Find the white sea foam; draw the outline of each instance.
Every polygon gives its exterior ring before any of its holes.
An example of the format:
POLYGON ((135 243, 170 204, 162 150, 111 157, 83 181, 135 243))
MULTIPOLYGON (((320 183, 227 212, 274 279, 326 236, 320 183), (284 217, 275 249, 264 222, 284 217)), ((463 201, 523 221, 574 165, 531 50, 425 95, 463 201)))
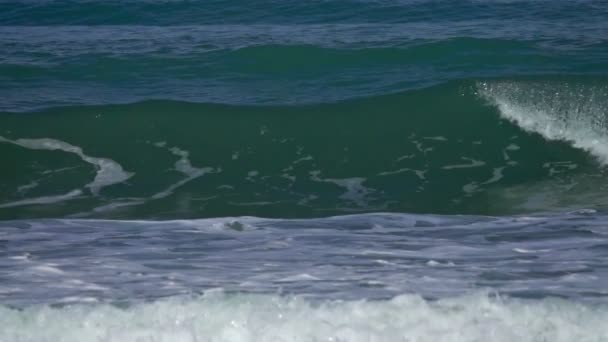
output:
POLYGON ((404 173, 405 172, 412 172, 421 180, 425 180, 425 175, 428 170, 417 170, 409 168, 403 168, 396 170, 392 171, 388 171, 382 172, 377 174, 380 176, 387 176, 404 173))
POLYGON ((35 188, 39 185, 39 182, 35 180, 27 184, 19 186, 17 189, 17 192, 20 193, 25 193, 35 188))
POLYGON ((0 204, 0 208, 6 208, 22 206, 27 205, 44 204, 48 204, 66 201, 77 198, 82 195, 82 190, 75 189, 65 194, 49 196, 43 196, 34 198, 30 198, 6 203, 0 204))
POLYGON ((485 164, 485 162, 477 160, 470 158, 463 157, 460 159, 467 161, 469 161, 469 163, 463 164, 459 164, 443 166, 442 169, 446 169, 447 170, 451 169, 470 168, 478 167, 486 165, 485 164))
POLYGON ((500 168, 495 168, 493 169, 493 173, 491 178, 487 180, 482 183, 481 184, 485 185, 495 183, 499 181, 504 177, 503 172, 505 168, 506 167, 498 167, 500 168))
POLYGON ((98 194, 103 187, 123 182, 132 177, 135 173, 126 172, 120 164, 110 159, 93 157, 85 154, 81 148, 59 140, 47 138, 35 139, 19 139, 13 140, 0 136, 0 142, 11 143, 28 149, 37 150, 42 150, 61 151, 78 155, 84 161, 93 165, 97 171, 94 181, 84 186, 90 189, 93 194, 98 194))
POLYGON ((608 340, 608 308, 554 299, 527 301, 497 298, 481 294, 429 302, 416 295, 404 295, 383 301, 327 301, 314 303, 301 298, 290 298, 266 295, 246 295, 228 296, 219 291, 214 291, 200 298, 184 299, 171 299, 139 304, 126 308, 94 303, 61 307, 35 306, 20 310, 0 307, 0 341, 40 342, 45 341, 81 342, 132 341, 164 342, 223 341, 260 341, 392 341, 441 342, 494 341, 498 342, 525 341, 579 342, 608 340))
MULTIPOLYGON (((179 158, 174 164, 174 170, 186 176, 184 178, 155 193, 148 198, 128 198, 120 200, 94 208, 92 212, 106 212, 127 207, 141 205, 150 200, 156 200, 165 198, 171 196, 177 189, 194 180, 206 174, 221 172, 220 168, 215 169, 210 167, 206 167, 200 168, 193 166, 189 158, 190 153, 188 151, 175 147, 168 147, 167 143, 163 141, 159 142, 153 143, 154 146, 165 149, 179 158)), ((83 217, 89 214, 87 213, 83 213, 83 217)))
MULTIPOLYGON (((175 163, 174 169, 187 177, 171 185, 165 189, 151 196, 153 200, 164 198, 169 196, 178 188, 208 173, 220 172, 222 170, 209 167, 199 168, 193 166, 189 159, 189 152, 176 147, 172 147, 167 149, 168 151, 179 158, 175 163)), ((154 145, 158 147, 165 147, 167 143, 161 142, 154 145)))
POLYGON ((374 189, 366 187, 362 184, 366 181, 366 178, 359 177, 345 178, 337 179, 339 178, 320 178, 321 172, 320 170, 316 170, 309 172, 310 179, 317 182, 323 182, 332 183, 347 190, 343 194, 338 197, 352 202, 360 206, 366 205, 366 197, 375 191, 374 189))
POLYGON ((549 140, 558 140, 570 142, 573 146, 587 151, 593 155, 603 164, 608 164, 608 133, 607 129, 608 99, 608 86, 573 84, 559 82, 493 81, 495 82, 480 82, 477 86, 480 96, 496 106, 503 117, 513 122, 526 131, 537 133, 549 140))

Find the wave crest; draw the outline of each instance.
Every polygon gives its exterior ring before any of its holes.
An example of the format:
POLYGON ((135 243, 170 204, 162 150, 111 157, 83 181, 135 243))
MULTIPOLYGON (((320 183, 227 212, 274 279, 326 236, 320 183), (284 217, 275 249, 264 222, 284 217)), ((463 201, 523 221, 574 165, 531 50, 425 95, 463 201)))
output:
POLYGON ((498 108, 501 116, 513 122, 526 131, 537 133, 549 140, 558 140, 565 141, 592 154, 604 165, 608 164, 608 136, 606 115, 608 111, 608 87, 604 84, 596 84, 569 82, 537 81, 495 81, 493 82, 477 82, 477 88, 480 95, 498 108))

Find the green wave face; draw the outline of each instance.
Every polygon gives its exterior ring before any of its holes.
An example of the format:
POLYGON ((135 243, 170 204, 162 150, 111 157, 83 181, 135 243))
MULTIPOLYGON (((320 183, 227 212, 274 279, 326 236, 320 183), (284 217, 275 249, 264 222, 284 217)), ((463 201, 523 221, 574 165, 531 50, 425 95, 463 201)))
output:
POLYGON ((605 124, 607 85, 601 80, 571 77, 455 82, 421 90, 333 104, 294 106, 236 106, 155 101, 123 105, 68 107, 37 113, 0 115, 0 151, 5 167, 0 168, 0 219, 70 216, 122 218, 176 218, 250 215, 270 217, 311 217, 371 211, 496 214, 570 208, 602 206, 605 202, 602 165, 606 160, 605 124))

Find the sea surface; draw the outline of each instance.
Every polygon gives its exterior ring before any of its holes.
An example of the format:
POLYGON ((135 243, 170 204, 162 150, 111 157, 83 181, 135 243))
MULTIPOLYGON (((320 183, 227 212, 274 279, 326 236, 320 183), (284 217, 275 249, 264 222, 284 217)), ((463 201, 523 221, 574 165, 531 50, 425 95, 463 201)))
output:
POLYGON ((608 2, 587 0, 0 0, 0 342, 392 341, 409 342, 509 341, 560 342, 608 341, 608 2))

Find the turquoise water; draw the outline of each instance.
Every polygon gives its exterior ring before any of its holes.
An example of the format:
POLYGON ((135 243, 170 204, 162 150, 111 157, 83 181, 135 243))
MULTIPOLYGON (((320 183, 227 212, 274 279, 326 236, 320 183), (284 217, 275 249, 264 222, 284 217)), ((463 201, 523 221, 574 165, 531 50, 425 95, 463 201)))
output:
POLYGON ((0 2, 0 310, 0 341, 375 341, 608 341, 606 327, 606 232, 608 141, 608 5, 602 1, 487 0, 453 1, 326 0, 322 1, 14 0, 0 2))

